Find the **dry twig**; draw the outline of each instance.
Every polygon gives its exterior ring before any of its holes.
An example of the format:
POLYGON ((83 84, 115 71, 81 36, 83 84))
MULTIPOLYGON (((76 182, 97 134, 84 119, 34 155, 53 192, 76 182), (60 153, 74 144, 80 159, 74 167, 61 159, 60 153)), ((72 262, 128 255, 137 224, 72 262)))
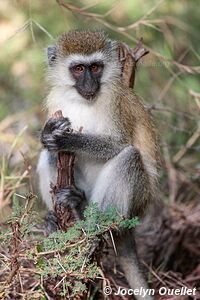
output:
POLYGON ((7 279, 7 283, 10 284, 12 281, 14 277, 17 273, 20 265, 19 264, 18 260, 19 254, 19 246, 21 242, 20 234, 21 236, 20 229, 20 223, 19 221, 15 221, 11 226, 12 230, 12 249, 11 266, 11 271, 7 279))
MULTIPOLYGON (((59 228, 65 231, 71 226, 74 224, 76 218, 73 213, 69 206, 66 210, 66 208, 59 205, 58 204, 56 200, 56 195, 59 190, 74 185, 74 166, 75 154, 64 151, 62 151, 58 153, 57 162, 57 182, 55 186, 52 186, 52 198, 54 206, 54 208, 58 221, 59 228)), ((57 119, 62 118, 63 118, 62 111, 58 110, 60 111, 55 112, 52 117, 57 119)))
POLYGON ((144 48, 142 42, 142 38, 141 38, 134 49, 129 48, 125 43, 120 43, 118 47, 119 59, 121 63, 122 67, 122 75, 121 73, 123 83, 127 86, 131 88, 135 87, 134 86, 135 78, 136 65, 139 60, 144 56, 150 52, 144 48))

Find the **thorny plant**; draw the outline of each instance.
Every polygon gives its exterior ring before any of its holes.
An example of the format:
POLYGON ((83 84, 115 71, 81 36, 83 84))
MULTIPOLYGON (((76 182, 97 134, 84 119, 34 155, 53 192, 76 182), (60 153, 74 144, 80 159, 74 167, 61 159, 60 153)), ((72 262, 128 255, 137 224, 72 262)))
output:
MULTIPOLYGON (((35 212, 32 210, 34 195, 27 195, 27 199, 25 207, 21 207, 16 200, 13 209, 13 216, 9 223, 11 226, 1 232, 0 239, 1 246, 0 275, 1 288, 0 291, 0 297, 4 299, 17 299, 24 295, 38 296, 56 299, 62 299, 62 297, 67 297, 67 299, 86 299, 94 290, 94 283, 100 281, 102 282, 107 280, 105 276, 102 276, 103 271, 97 261, 90 259, 94 255, 93 246, 97 240, 107 240, 111 236, 114 229, 116 232, 121 228, 126 229, 133 228, 139 223, 137 218, 126 220, 121 217, 113 207, 109 207, 105 213, 100 212, 96 205, 89 206, 85 211, 84 215, 85 219, 77 222, 65 232, 63 231, 58 231, 46 237, 39 235, 37 237, 32 235, 34 228, 35 212)), ((102 247, 97 250, 104 251, 102 247)))

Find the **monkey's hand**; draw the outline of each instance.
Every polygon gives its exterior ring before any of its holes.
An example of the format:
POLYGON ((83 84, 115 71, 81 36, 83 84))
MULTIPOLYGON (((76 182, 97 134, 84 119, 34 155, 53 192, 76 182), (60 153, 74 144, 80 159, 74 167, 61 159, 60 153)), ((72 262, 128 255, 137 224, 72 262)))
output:
POLYGON ((41 142, 46 149, 51 150, 57 151, 58 150, 62 150, 62 144, 61 137, 65 136, 67 134, 71 131, 71 124, 68 118, 65 118, 63 117, 59 119, 51 118, 47 121, 41 133, 41 142))

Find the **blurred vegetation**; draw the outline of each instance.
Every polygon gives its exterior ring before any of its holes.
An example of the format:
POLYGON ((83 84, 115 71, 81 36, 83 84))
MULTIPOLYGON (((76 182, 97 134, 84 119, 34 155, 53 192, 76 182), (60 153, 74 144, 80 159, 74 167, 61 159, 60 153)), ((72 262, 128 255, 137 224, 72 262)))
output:
MULTIPOLYGON (((45 47, 53 42, 57 35, 64 31, 76 28, 104 29, 112 39, 124 41, 132 47, 140 37, 144 37, 144 44, 149 48, 150 52, 140 63, 137 71, 135 89, 149 108, 153 115, 158 129, 163 157, 164 170, 162 174, 163 181, 162 198, 168 200, 173 200, 179 188, 178 181, 187 182, 198 180, 200 172, 199 118, 200 104, 200 57, 199 20, 198 1, 193 0, 189 1, 155 0, 144 1, 134 0, 113 0, 109 1, 101 0, 60 1, 52 0, 47 1, 33 0, 6 0, 0 2, 0 71, 0 154, 2 158, 1 163, 1 195, 0 206, 5 208, 9 204, 14 192, 21 190, 25 193, 28 189, 36 193, 32 185, 32 178, 35 174, 36 161, 40 146, 38 139, 39 131, 45 119, 45 113, 43 109, 43 100, 47 91, 45 79, 46 58, 45 47), (171 180, 176 182, 171 188, 171 180), (172 177, 174 169, 176 176, 172 177)), ((198 187, 195 196, 199 193, 198 187)))

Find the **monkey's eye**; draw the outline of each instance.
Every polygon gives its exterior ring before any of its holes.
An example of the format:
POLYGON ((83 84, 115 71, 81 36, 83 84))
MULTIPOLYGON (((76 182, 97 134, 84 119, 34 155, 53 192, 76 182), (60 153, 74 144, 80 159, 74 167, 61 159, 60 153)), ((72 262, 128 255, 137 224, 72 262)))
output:
POLYGON ((90 68, 93 73, 96 73, 100 71, 101 67, 100 66, 96 64, 92 64, 90 68))
POLYGON ((76 74, 80 74, 84 72, 85 68, 83 65, 76 65, 76 67, 75 65, 73 69, 76 74))

